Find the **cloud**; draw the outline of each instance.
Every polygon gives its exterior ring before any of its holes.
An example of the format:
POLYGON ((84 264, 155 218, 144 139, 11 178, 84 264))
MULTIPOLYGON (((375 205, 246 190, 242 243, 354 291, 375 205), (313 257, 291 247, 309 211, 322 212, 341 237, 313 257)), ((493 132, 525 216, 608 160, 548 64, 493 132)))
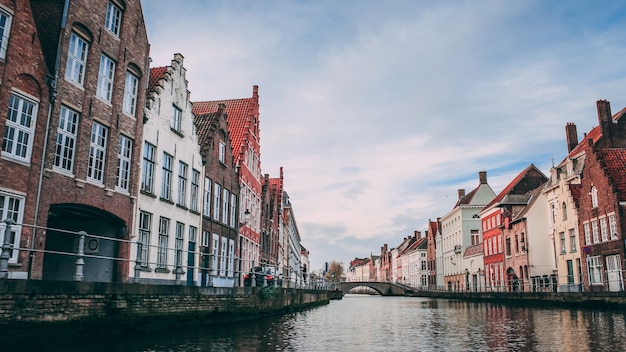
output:
POLYGON ((429 219, 441 217, 453 208, 459 187, 470 190, 478 185, 478 171, 487 171, 490 184, 496 193, 531 162, 547 173, 552 161, 559 162, 565 155, 564 124, 575 121, 581 134, 597 124, 594 101, 609 98, 616 111, 626 104, 623 93, 626 74, 624 27, 626 20, 624 3, 609 0, 602 7, 582 1, 562 2, 441 1, 435 2, 397 1, 316 1, 312 2, 252 1, 186 1, 184 6, 172 6, 168 0, 143 1, 154 66, 168 65, 174 52, 183 53, 193 101, 249 97, 255 84, 259 85, 261 112, 261 156, 263 172, 274 176, 284 166, 285 186, 294 208, 304 246, 310 250, 313 269, 321 268, 324 261, 339 260, 347 263, 351 258, 377 253, 384 242, 393 247, 416 230, 425 229, 429 219))

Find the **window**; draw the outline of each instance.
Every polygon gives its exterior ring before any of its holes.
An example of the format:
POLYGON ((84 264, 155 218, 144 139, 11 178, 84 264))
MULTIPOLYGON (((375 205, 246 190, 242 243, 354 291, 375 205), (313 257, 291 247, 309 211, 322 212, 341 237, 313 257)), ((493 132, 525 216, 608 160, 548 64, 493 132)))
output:
POLYGON ((57 130, 57 136, 54 160, 54 166, 59 169, 69 172, 73 172, 74 160, 76 146, 77 130, 79 118, 79 114, 75 111, 62 105, 60 111, 59 124, 57 130))
POLYGON ((90 144, 90 150, 87 179, 102 183, 104 182, 104 176, 107 140, 108 129, 104 126, 96 122, 94 122, 92 126, 92 130, 90 144))
MULTIPOLYGON (((198 229, 197 228, 193 226, 189 226, 189 234, 188 243, 191 245, 187 248, 191 253, 195 253, 196 249, 195 245, 197 240, 197 233, 198 229)), ((188 268, 188 270, 192 270, 194 268, 188 268)))
POLYGON ((173 106, 173 110, 171 124, 171 129, 179 133, 181 132, 182 114, 182 110, 175 106, 173 106))
POLYGON ((213 219, 220 221, 220 213, 221 207, 220 209, 221 203, 220 199, 221 197, 221 186, 215 182, 214 187, 214 196, 213 215, 213 219))
POLYGON ((230 225, 231 227, 235 227, 236 225, 236 195, 235 195, 231 193, 231 200, 230 207, 231 205, 230 220, 230 225))
POLYGON ((151 231, 152 214, 144 211, 140 211, 139 226, 139 249, 138 247, 139 254, 140 266, 147 267, 149 263, 149 255, 151 231))
POLYGON ((173 157, 166 153, 163 153, 162 177, 161 198, 168 200, 171 200, 171 195, 172 161, 173 157))
POLYGON ((183 246, 184 240, 184 224, 180 222, 176 222, 175 255, 175 262, 174 264, 177 269, 182 267, 183 246))
POLYGON ((19 247, 21 232, 21 224, 23 219, 24 207, 24 198, 4 192, 0 192, 0 220, 0 243, 4 243, 6 232, 6 226, 5 219, 11 219, 16 223, 11 226, 11 231, 9 234, 9 243, 11 247, 9 261, 13 263, 17 262, 18 250, 13 250, 13 248, 19 247))
POLYGON ((223 191, 223 199, 222 206, 223 204, 222 217, 222 222, 226 224, 228 224, 228 219, 229 203, 230 195, 228 190, 224 188, 223 191))
POLYGON ((498 245, 497 247, 498 253, 502 253, 503 249, 502 248, 502 237, 500 233, 497 237, 497 245, 498 245))
POLYGON ((212 255, 211 262, 211 269, 212 275, 217 275, 218 263, 218 257, 219 237, 217 234, 213 233, 212 238, 212 246, 211 251, 212 255))
POLYGON ((595 220, 591 222, 593 238, 594 243, 598 243, 600 242, 599 235, 598 226, 598 222, 595 220))
POLYGON ((123 108, 123 112, 129 115, 134 117, 136 112, 136 104, 137 100, 138 84, 139 80, 137 76, 127 71, 126 75, 124 93, 123 108))
POLYGON ((186 194, 187 176, 187 172, 188 168, 187 164, 179 161, 178 184, 178 195, 177 204, 182 206, 186 206, 186 194))
POLYGON ((65 78, 81 86, 84 84, 84 77, 87 58, 88 45, 86 41, 73 32, 70 37, 68 55, 66 65, 65 78))
POLYGON ((209 242, 210 236, 208 231, 203 231, 202 244, 202 246, 208 248, 209 246, 209 242))
POLYGON ((106 18, 105 21, 105 27, 111 32, 117 36, 119 36, 122 12, 120 8, 111 2, 108 3, 106 18))
POLYGON ((556 223, 556 205, 553 203, 551 203, 550 206, 550 224, 553 225, 556 223))
POLYGON ((132 153, 133 141, 125 136, 121 135, 119 140, 118 155, 117 176, 117 180, 116 185, 117 189, 129 192, 130 176, 130 170, 132 159, 132 153))
POLYGON ((590 245, 591 243, 591 239, 590 224, 588 223, 584 223, 585 244, 586 245, 590 245))
POLYGON ((511 256, 511 240, 508 236, 506 239, 506 254, 507 256, 511 256))
POLYGON ((599 220, 600 224, 601 238, 603 242, 608 241, 608 231, 607 227, 606 218, 602 218, 600 219, 599 220))
POLYGON ((115 63, 112 59, 105 55, 101 55, 98 77, 97 96, 101 98, 110 103, 112 98, 113 84, 115 68, 115 63))
POLYGON ((211 198, 212 183, 210 179, 206 177, 205 176, 203 203, 203 215, 209 218, 211 214, 210 210, 211 206, 211 198))
POLYGON ((602 284, 602 269, 601 260, 600 256, 591 256, 587 258, 588 267, 589 283, 592 284, 602 284))
POLYGON ((160 216, 159 233, 157 253, 157 268, 161 269, 165 269, 167 265, 167 256, 169 241, 169 224, 170 220, 160 216))
POLYGON ((471 246, 476 245, 480 243, 480 238, 479 231, 477 230, 471 230, 471 246))
POLYGON ((617 229, 616 218, 615 214, 611 214, 610 216, 609 214, 609 228, 610 232, 611 240, 617 240, 618 238, 617 229))
POLYGON ((228 239, 226 237, 222 237, 221 239, 221 243, 220 264, 220 276, 226 276, 226 272, 227 252, 227 243, 228 239))
POLYGON ((0 11, 0 58, 4 59, 6 55, 6 51, 8 46, 8 42, 11 24, 12 16, 3 11, 0 11))
POLYGON ((576 252, 577 250, 577 243, 576 239, 575 230, 573 229, 569 229, 570 243, 570 252, 576 252))
POLYGON ((427 267, 426 262, 427 261, 423 260, 421 262, 421 270, 426 270, 427 267))
POLYGON ((562 205, 562 213, 563 221, 566 221, 567 219, 567 206, 565 202, 563 202, 562 205))
POLYGON ((33 144, 33 139, 37 113, 38 103, 12 91, 9 101, 9 106, 6 121, 6 125, 2 148, 3 152, 18 160, 26 162, 30 162, 33 144))
POLYGON ((191 189, 190 202, 190 209, 193 211, 198 211, 198 204, 199 188, 199 184, 200 172, 194 169, 193 171, 192 169, 191 189))
POLYGON ((594 186, 592 186, 590 194, 591 194, 592 206, 593 208, 597 208, 598 206, 598 192, 596 187, 594 186))
POLYGON ((228 275, 229 277, 233 277, 234 273, 234 265, 235 245, 235 241, 231 239, 229 240, 228 261, 228 266, 229 270, 228 271, 228 275))
POLYGON ((561 254, 565 254, 566 252, 566 247, 565 234, 564 232, 560 232, 559 234, 560 238, 561 252, 561 254))
POLYGON ((153 192, 154 171, 155 165, 155 147, 149 143, 145 141, 144 145, 142 167, 141 186, 141 190, 148 193, 152 194, 153 192))
POLYGON ((219 143, 219 162, 222 162, 220 163, 225 164, 226 145, 223 141, 220 140, 219 143))

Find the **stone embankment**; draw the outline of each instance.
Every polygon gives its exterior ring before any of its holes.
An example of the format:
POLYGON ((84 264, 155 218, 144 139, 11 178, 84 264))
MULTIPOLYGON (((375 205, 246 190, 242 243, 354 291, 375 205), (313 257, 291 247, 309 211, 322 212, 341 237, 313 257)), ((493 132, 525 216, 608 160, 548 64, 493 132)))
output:
POLYGON ((0 280, 0 339, 33 338, 62 335, 83 336, 156 329, 174 326, 197 325, 246 319, 304 309, 329 303, 331 291, 270 287, 205 288, 185 286, 169 286, 109 283, 65 282, 14 280, 0 280))

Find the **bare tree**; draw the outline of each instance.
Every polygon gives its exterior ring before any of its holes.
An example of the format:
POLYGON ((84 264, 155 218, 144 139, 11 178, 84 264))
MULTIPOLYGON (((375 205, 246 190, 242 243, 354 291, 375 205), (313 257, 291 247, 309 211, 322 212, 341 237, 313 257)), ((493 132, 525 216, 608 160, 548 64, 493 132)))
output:
POLYGON ((343 262, 333 261, 329 263, 328 270, 326 273, 325 278, 328 282, 335 283, 342 281, 344 276, 344 271, 343 262))

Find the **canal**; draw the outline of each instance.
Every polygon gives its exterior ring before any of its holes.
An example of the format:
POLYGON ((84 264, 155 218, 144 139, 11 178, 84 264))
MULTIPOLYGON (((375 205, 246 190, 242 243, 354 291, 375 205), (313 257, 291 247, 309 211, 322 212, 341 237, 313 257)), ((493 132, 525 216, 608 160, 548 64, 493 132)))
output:
POLYGON ((301 312, 255 320, 192 328, 185 327, 84 340, 65 338, 54 341, 31 341, 15 350, 95 352, 114 351, 134 352, 189 351, 454 351, 588 351, 623 350, 626 339, 626 312, 517 307, 482 302, 478 303, 411 297, 387 297, 364 295, 346 295, 342 301, 332 301, 327 305, 301 312))

